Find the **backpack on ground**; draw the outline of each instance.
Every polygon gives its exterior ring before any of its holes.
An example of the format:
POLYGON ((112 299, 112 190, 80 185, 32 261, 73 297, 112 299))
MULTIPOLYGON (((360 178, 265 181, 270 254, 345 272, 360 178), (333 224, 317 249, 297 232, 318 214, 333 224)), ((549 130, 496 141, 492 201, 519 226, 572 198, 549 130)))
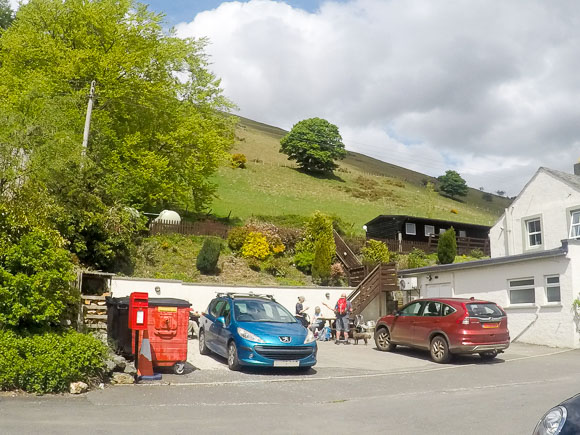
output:
POLYGON ((327 326, 320 330, 320 331, 318 335, 318 340, 321 341, 329 341, 331 338, 331 331, 329 327, 327 326))

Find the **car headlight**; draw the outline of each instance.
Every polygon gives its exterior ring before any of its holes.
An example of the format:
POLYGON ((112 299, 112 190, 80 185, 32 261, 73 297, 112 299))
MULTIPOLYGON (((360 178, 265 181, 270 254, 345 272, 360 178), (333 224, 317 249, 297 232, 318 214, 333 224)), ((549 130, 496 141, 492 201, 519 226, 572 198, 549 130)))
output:
POLYGON ((566 409, 562 406, 556 406, 548 411, 542 418, 536 426, 533 435, 555 435, 560 433, 566 421, 567 415, 566 409))
POLYGON ((238 327, 237 330, 238 334, 243 338, 247 340, 259 343, 264 343, 264 340, 263 340, 257 336, 242 328, 238 327))
POLYGON ((307 336, 306 337, 304 341, 304 344, 310 343, 316 340, 316 338, 311 330, 308 330, 307 336))

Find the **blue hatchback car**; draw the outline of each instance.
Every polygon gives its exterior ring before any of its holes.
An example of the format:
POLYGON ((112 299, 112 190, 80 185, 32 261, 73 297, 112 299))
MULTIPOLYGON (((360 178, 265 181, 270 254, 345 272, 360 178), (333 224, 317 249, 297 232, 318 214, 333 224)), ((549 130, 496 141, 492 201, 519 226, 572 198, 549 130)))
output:
POLYGON ((229 369, 238 370, 243 366, 294 367, 306 370, 316 364, 317 345, 313 333, 305 328, 290 312, 274 300, 272 296, 247 294, 223 293, 214 298, 200 318, 199 341, 199 349, 202 356, 213 352, 227 358, 229 369))

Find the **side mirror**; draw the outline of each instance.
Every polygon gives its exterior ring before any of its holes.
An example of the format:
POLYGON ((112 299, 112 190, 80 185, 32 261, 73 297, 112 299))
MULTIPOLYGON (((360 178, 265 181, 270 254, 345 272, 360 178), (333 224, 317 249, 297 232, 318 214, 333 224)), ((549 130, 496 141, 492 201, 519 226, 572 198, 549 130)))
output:
POLYGON ((225 318, 222 316, 221 316, 216 319, 216 323, 221 324, 223 326, 225 326, 225 318))
POLYGON ((392 314, 396 316, 396 317, 400 316, 401 312, 400 314, 400 311, 396 310, 394 310, 392 314))

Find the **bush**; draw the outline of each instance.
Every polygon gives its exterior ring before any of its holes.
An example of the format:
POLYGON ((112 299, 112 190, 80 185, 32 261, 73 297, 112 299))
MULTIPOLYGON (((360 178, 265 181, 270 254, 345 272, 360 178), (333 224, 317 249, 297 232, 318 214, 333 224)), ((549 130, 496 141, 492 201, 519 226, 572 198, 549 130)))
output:
POLYGON ((388 248, 386 244, 380 241, 370 239, 367 242, 365 247, 361 251, 363 256, 362 261, 363 265, 373 267, 379 264, 384 263, 388 263, 390 260, 390 254, 388 248))
POLYGON ((277 258, 271 257, 265 260, 263 264, 262 269, 273 276, 278 277, 285 277, 288 273, 288 269, 286 265, 281 258, 277 258))
POLYGON ((475 258, 480 259, 484 257, 485 255, 485 254, 482 250, 475 248, 477 249, 473 249, 470 253, 470 256, 475 258))
POLYGON ((28 392, 41 393, 56 393, 68 390, 70 383, 78 381, 90 382, 94 378, 102 377, 107 350, 104 344, 94 337, 72 331, 61 333, 51 332, 23 337, 9 331, 0 331, 0 390, 21 389, 28 392))
POLYGON ((454 228, 452 227, 443 233, 439 238, 437 249, 437 256, 439 264, 449 264, 453 263, 457 254, 456 234, 454 228))
POLYGON ((246 238, 244 245, 242 247, 241 252, 244 257, 248 258, 252 257, 257 259, 262 260, 266 258, 271 254, 270 247, 266 238, 264 235, 258 232, 250 232, 246 238))
POLYGON ((321 284, 325 285, 329 283, 331 270, 330 269, 335 253, 335 243, 331 233, 330 237, 321 237, 316 243, 311 272, 314 280, 318 280, 321 284))
POLYGON ((78 302, 78 290, 71 284, 75 278, 70 253, 62 248, 63 240, 56 232, 38 228, 18 228, 5 221, 8 215, 4 214, 0 218, 0 329, 3 325, 21 328, 44 328, 59 324, 67 318, 69 308, 78 302))
POLYGON ((344 269, 341 263, 339 262, 335 262, 337 263, 332 264, 330 271, 330 283, 331 285, 340 286, 344 284, 346 276, 344 269))
POLYGON ((314 253, 309 251, 302 251, 297 253, 294 257, 294 261, 296 268, 305 273, 311 273, 311 270, 314 259, 314 253))
POLYGON ((240 153, 236 153, 238 154, 233 154, 231 158, 231 167, 235 169, 235 168, 239 168, 243 169, 246 168, 247 159, 245 155, 240 153))
POLYGON ((428 258, 424 251, 419 249, 415 248, 407 255, 407 267, 410 269, 422 267, 427 266, 429 262, 428 258))
POLYGON ((491 194, 487 192, 483 192, 482 195, 482 199, 488 202, 492 202, 493 198, 491 194))
POLYGON ((221 241, 214 238, 206 238, 198 255, 196 264, 197 268, 201 273, 208 274, 215 273, 221 249, 221 241))
POLYGON ((249 234, 249 230, 245 227, 235 227, 230 230, 228 234, 228 246, 234 251, 239 251, 243 246, 247 236, 249 234))

